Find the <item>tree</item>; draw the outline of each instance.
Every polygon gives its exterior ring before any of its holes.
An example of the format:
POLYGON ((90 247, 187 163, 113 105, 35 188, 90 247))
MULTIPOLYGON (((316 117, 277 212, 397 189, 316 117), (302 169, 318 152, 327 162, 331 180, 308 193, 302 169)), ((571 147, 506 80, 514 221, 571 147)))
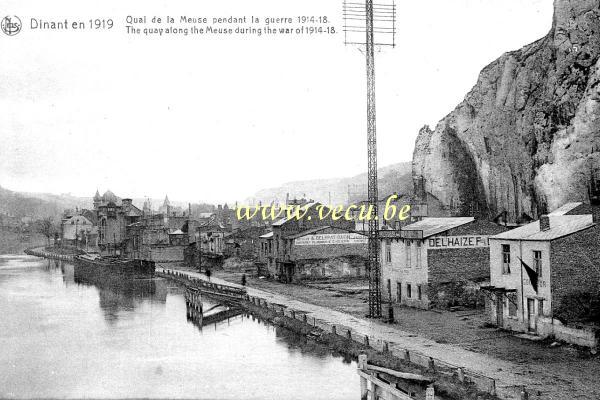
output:
POLYGON ((47 240, 48 246, 50 242, 50 238, 55 235, 54 234, 56 231, 53 221, 51 217, 47 217, 38 221, 38 232, 45 236, 47 240))

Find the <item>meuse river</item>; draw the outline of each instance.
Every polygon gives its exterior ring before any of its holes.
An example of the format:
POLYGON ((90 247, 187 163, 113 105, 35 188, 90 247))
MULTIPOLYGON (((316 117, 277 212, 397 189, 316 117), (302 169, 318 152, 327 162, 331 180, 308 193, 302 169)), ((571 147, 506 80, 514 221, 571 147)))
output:
POLYGON ((23 256, 0 256, 0 397, 37 398, 123 398, 127 397, 150 398, 256 399, 354 399, 360 396, 358 376, 355 363, 332 354, 327 349, 281 329, 259 321, 249 316, 239 316, 201 328, 186 318, 186 307, 182 291, 172 283, 161 279, 124 282, 120 280, 94 282, 79 274, 72 264, 23 256))

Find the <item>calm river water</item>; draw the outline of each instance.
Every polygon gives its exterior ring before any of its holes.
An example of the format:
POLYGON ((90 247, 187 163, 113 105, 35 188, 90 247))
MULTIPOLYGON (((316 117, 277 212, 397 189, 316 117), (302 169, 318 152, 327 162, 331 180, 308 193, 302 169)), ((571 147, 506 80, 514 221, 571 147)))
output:
POLYGON ((23 256, 0 256, 0 397, 119 398, 127 397, 146 398, 259 399, 359 399, 359 380, 354 363, 332 354, 326 349, 288 332, 245 316, 238 316, 222 322, 200 328, 187 320, 185 303, 181 289, 164 280, 97 282, 79 276, 71 264, 23 256))

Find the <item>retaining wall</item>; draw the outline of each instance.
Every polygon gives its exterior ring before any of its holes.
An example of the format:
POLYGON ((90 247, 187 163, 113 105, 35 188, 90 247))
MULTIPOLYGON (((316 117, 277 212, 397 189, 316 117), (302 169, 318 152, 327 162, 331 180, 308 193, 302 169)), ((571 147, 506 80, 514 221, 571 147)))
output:
MULTIPOLYGON (((482 392, 496 396, 496 383, 494 379, 459 366, 400 347, 392 343, 362 334, 347 326, 331 324, 326 321, 311 316, 305 311, 293 309, 283 305, 269 302, 263 298, 243 294, 240 299, 251 304, 271 311, 278 315, 303 322, 324 332, 334 334, 346 339, 368 346, 377 351, 389 354, 394 357, 424 368, 437 374, 449 377, 454 377, 465 383, 471 383, 482 392)), ((201 279, 191 277, 185 273, 174 271, 167 271, 163 274, 157 272, 157 275, 173 279, 185 284, 192 282, 203 285, 210 285, 220 290, 233 289, 243 290, 232 286, 222 285, 207 282, 201 279)))

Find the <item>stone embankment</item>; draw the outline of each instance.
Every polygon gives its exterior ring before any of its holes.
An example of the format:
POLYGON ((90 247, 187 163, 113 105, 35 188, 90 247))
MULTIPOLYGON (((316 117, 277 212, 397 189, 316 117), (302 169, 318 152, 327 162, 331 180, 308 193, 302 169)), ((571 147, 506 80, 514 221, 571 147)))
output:
POLYGON ((45 258, 52 259, 67 261, 73 261, 76 254, 61 254, 51 251, 50 251, 43 247, 38 247, 34 248, 25 249, 24 253, 28 255, 45 258))
POLYGON ((315 317, 310 317, 307 312, 269 301, 259 296, 247 294, 245 288, 234 285, 210 282, 196 274, 192 276, 182 271, 162 270, 157 275, 174 281, 185 286, 197 288, 209 295, 224 296, 238 304, 250 313, 259 317, 325 344, 334 351, 357 359, 359 354, 367 354, 370 362, 381 367, 423 374, 433 379, 436 393, 444 398, 453 399, 497 399, 495 380, 464 368, 406 349, 402 349, 376 337, 362 334, 349 327, 333 324, 315 317))

